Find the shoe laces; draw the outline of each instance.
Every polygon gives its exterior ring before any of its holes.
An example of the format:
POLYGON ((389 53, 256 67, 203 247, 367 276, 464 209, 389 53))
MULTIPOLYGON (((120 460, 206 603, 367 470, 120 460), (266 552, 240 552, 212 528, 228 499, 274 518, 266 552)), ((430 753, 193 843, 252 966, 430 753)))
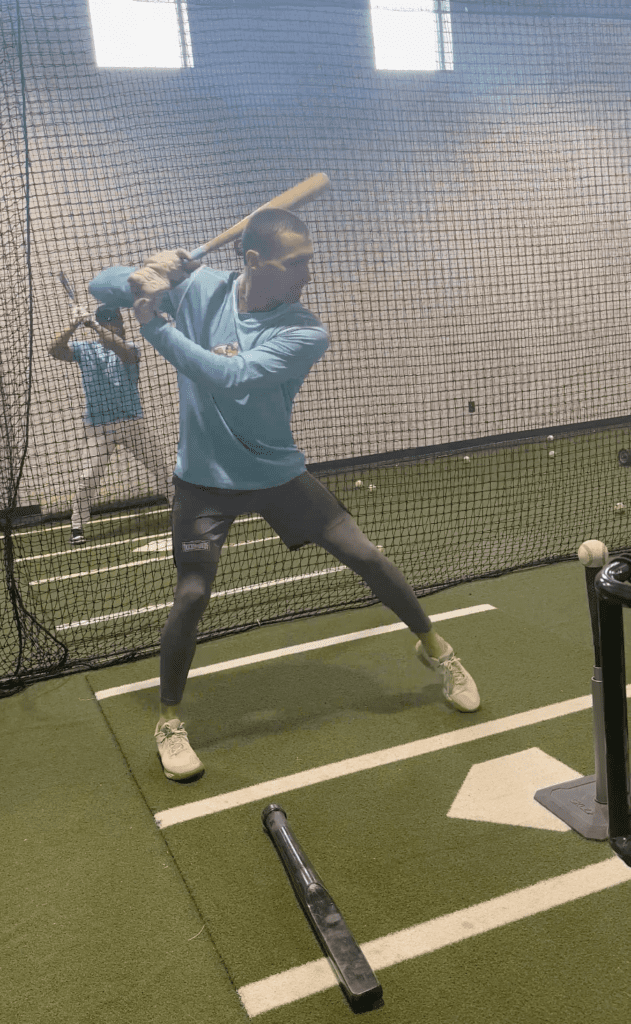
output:
POLYGON ((443 663, 444 667, 449 671, 451 677, 450 684, 451 690, 463 687, 467 682, 467 677, 459 660, 453 653, 452 656, 443 663))
POLYGON ((184 728, 183 723, 180 722, 179 726, 174 729, 167 723, 164 724, 161 731, 163 732, 165 739, 168 743, 170 752, 173 754, 179 753, 185 746, 188 738, 184 728))

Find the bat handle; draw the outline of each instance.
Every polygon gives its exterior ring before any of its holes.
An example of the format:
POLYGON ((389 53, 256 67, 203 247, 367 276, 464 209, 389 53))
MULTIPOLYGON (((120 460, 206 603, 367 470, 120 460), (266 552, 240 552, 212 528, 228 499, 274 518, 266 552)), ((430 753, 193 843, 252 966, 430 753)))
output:
POLYGON ((280 805, 274 804, 270 804, 264 808, 261 815, 264 827, 269 831, 268 824, 268 818, 272 815, 274 815, 273 823, 275 824, 280 823, 281 824, 287 821, 286 814, 280 805))
POLYGON ((290 871, 290 876, 298 885, 305 895, 310 886, 314 885, 323 886, 322 881, 305 854, 288 826, 285 811, 278 805, 273 804, 266 807, 262 813, 262 819, 265 827, 275 845, 284 864, 290 871))
POLYGON ((201 245, 190 254, 192 260, 197 260, 202 258, 207 252, 206 245, 201 245))

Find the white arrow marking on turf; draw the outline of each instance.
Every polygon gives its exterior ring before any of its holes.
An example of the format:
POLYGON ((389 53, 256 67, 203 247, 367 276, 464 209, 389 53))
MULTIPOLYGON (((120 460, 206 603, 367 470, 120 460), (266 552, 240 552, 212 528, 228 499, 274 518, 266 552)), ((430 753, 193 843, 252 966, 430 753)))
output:
POLYGON ((566 765, 547 754, 535 746, 526 750, 477 764, 471 768, 447 815, 454 818, 559 831, 570 831, 570 827, 533 799, 535 792, 543 788, 583 777, 566 765))

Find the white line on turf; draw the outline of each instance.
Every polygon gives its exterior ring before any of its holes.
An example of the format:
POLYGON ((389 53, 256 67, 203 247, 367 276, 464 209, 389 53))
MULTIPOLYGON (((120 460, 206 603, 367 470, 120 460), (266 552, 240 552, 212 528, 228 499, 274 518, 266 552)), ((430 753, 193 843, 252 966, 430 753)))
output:
POLYGON ((36 586, 59 582, 67 580, 107 573, 138 566, 150 563, 172 559, 172 555, 168 555, 156 556, 149 558, 112 566, 93 569, 61 576, 30 581, 29 586, 36 586))
POLYGON ((87 627, 98 624, 117 620, 135 615, 142 615, 162 611, 172 606, 173 602, 167 602, 138 609, 127 610, 91 618, 91 619, 80 620, 55 626, 55 631, 64 631, 78 628, 87 627))
MULTIPOLYGON (((360 772, 389 765, 526 727, 588 709, 592 706, 592 696, 588 695, 531 710, 496 720, 444 733, 325 765, 161 811, 154 815, 158 827, 163 829, 173 825, 203 817, 272 797, 360 772)), ((627 692, 631 697, 631 683, 627 692)))
MULTIPOLYGON (((342 565, 312 573, 300 575, 222 591, 218 591, 211 594, 211 600, 232 595, 261 590, 327 575, 342 571, 348 571, 346 566, 342 565)), ((61 631, 89 626, 136 615, 145 614, 163 610, 172 607, 173 601, 138 609, 131 609, 107 614, 89 619, 59 625, 55 627, 56 631, 61 631)))
MULTIPOLYGON (((189 671, 188 678, 204 676, 290 656, 409 628, 402 622, 396 623, 337 636, 324 638, 316 640, 226 661, 197 667, 189 671)), ((96 699, 100 700, 136 691, 158 686, 160 681, 159 676, 148 679, 95 692, 96 699)), ((492 605, 485 604, 468 607, 430 616, 432 622, 463 617, 485 611, 496 610, 492 605)))
POLYGON ((145 540, 149 541, 156 542, 156 538, 170 538, 172 533, 168 533, 148 535, 140 537, 126 538, 114 541, 104 543, 71 548, 45 553, 20 557, 15 559, 16 564, 32 561, 37 561, 71 555, 81 557, 89 552, 132 543, 140 543, 145 540))
MULTIPOLYGON (((631 880, 631 870, 615 855, 597 863, 528 886, 362 944, 361 948, 371 967, 376 972, 444 948, 470 938, 548 911, 631 880)), ((322 958, 241 987, 238 992, 248 1016, 252 1017, 336 986, 337 979, 327 959, 322 958)))
MULTIPOLYGON (((159 555, 139 561, 125 563, 88 570, 66 575, 40 579, 29 582, 29 586, 36 586, 116 571, 145 564, 173 559, 172 558, 171 546, 172 544, 170 533, 162 540, 153 541, 149 544, 135 549, 135 553, 154 552, 161 550, 169 551, 168 555, 159 555)), ((247 546, 269 542, 280 542, 280 538, 276 536, 270 536, 246 541, 231 543, 224 546, 227 550, 247 546)), ((85 548, 84 551, 92 550, 96 548, 85 548)))
MULTIPOLYGON (((168 505, 163 505, 156 509, 152 509, 142 508, 135 512, 124 515, 118 515, 106 517, 99 517, 97 521, 100 524, 110 522, 119 522, 138 517, 142 515, 147 516, 158 515, 170 512, 168 505)), ((42 533, 49 534, 69 529, 68 524, 63 524, 56 526, 51 526, 48 524, 37 524, 42 526, 42 533)), ((36 526, 31 530, 22 530, 14 534, 14 537, 22 537, 31 536, 36 530, 36 526)))
MULTIPOLYGON (((92 550, 127 543, 135 543, 146 538, 128 537, 117 541, 78 548, 73 547, 56 552, 30 556, 15 561, 24 561, 42 558, 53 557, 92 550)), ((142 513, 137 513, 129 515, 98 518, 98 525, 109 522, 121 522, 127 519, 133 518, 142 513)), ((253 515, 248 517, 241 517, 235 520, 235 525, 243 523, 261 520, 261 516, 253 515)), ((69 531, 70 527, 65 524, 43 530, 48 534, 60 531, 69 531)), ((167 506, 163 506, 157 510, 144 512, 143 515, 153 515, 171 512, 167 506)), ((30 531, 26 530, 13 534, 14 538, 32 537, 36 530, 30 531)), ((166 535, 170 536, 170 532, 166 535)))

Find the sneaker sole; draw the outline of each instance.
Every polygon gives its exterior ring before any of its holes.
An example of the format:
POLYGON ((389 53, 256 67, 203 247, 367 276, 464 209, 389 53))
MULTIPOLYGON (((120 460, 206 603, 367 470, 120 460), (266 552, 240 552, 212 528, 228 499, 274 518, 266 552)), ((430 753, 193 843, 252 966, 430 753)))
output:
POLYGON ((445 699, 449 704, 457 710, 464 713, 473 713, 480 709, 480 700, 476 707, 472 708, 464 707, 456 702, 449 694, 444 688, 443 693, 445 699))
POLYGON ((165 776, 165 777, 171 781, 182 782, 186 783, 197 779, 205 773, 205 768, 203 765, 199 768, 187 774, 179 775, 170 772, 165 769, 158 751, 157 752, 157 756, 165 776))

